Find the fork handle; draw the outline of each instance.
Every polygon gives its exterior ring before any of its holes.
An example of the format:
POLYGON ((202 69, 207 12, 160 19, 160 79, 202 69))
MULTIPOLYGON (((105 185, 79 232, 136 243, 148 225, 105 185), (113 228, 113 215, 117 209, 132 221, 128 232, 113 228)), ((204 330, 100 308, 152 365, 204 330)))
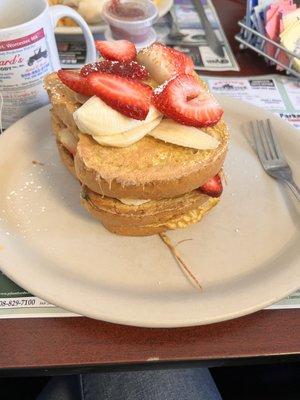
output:
POLYGON ((298 201, 300 201, 300 190, 296 183, 295 184, 294 180, 285 180, 285 182, 286 184, 295 196, 298 201))

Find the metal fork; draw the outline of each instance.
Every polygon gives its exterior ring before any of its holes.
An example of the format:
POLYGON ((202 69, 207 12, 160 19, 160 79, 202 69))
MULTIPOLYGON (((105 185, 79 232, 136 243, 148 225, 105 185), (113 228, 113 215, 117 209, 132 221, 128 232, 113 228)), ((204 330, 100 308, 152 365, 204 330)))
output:
POLYGON ((262 120, 249 123, 251 124, 251 126, 256 150, 261 163, 265 171, 272 177, 281 181, 287 185, 295 196, 298 201, 300 201, 300 190, 293 178, 292 171, 286 160, 274 131, 272 127, 269 118, 266 121, 262 120))

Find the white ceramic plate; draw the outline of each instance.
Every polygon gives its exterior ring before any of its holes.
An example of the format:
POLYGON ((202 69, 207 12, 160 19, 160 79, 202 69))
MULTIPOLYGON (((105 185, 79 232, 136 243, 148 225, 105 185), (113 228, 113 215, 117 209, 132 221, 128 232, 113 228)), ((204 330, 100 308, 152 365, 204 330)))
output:
MULTIPOLYGON (((59 34, 70 35, 75 35, 82 34, 82 32, 80 28, 76 26, 60 26, 55 29, 55 33, 59 34)), ((159 17, 161 17, 168 13, 171 8, 173 4, 173 0, 160 0, 157 6, 159 15, 159 17)), ((89 26, 93 34, 104 32, 107 26, 102 20, 99 24, 90 24, 89 26)))
POLYGON ((299 156, 300 152, 300 134, 287 123, 275 116, 249 104, 228 98, 220 98, 232 135, 226 166, 228 184, 219 205, 198 224, 184 230, 170 231, 169 235, 174 243, 186 239, 193 239, 179 245, 180 251, 204 287, 202 292, 197 291, 185 278, 170 253, 158 236, 133 238, 116 236, 105 230, 101 224, 91 218, 79 204, 79 185, 60 163, 53 137, 50 132, 48 108, 42 108, 16 123, 0 137, 0 246, 0 266, 4 273, 30 292, 70 311, 100 319, 125 324, 154 327, 175 327, 210 323, 229 319, 255 311, 273 303, 300 287, 300 247, 299 215, 291 198, 275 181, 264 173, 255 155, 242 132, 241 125, 255 118, 270 118, 277 129, 285 152, 294 170, 296 180, 300 182, 299 156), (34 165, 32 161, 44 162, 44 166, 34 165))

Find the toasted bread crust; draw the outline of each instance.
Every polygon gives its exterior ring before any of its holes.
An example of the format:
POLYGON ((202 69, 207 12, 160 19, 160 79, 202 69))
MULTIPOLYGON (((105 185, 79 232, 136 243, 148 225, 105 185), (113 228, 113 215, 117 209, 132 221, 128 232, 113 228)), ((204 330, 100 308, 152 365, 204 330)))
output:
POLYGON ((119 235, 136 236, 146 236, 164 232, 170 229, 184 228, 191 224, 198 222, 209 210, 217 204, 219 200, 199 193, 192 193, 176 199, 172 199, 149 202, 140 206, 127 206, 115 199, 103 197, 89 190, 87 190, 82 197, 81 202, 84 207, 93 217, 97 219, 110 231, 119 235))
MULTIPOLYGON (((142 206, 126 206, 116 199, 105 197, 93 192, 86 187, 81 197, 81 203, 86 210, 95 218, 101 222, 110 232, 121 235, 128 236, 148 236, 164 232, 170 229, 184 228, 193 223, 197 222, 212 208, 216 205, 219 199, 213 199, 197 191, 192 192, 178 198, 155 201, 143 204, 142 206), (190 212, 194 215, 194 219, 188 220, 190 212), (208 204, 209 200, 212 203, 208 204)), ((63 145, 57 142, 58 150, 62 161, 73 176, 77 179, 75 171, 73 158, 63 145)))
MULTIPOLYGON (((196 189, 202 185, 208 180, 219 172, 223 165, 226 154, 226 146, 223 150, 219 152, 214 160, 207 163, 197 170, 189 174, 176 179, 166 180, 155 180, 147 184, 123 185, 116 180, 108 181, 102 178, 96 170, 87 167, 79 151, 75 157, 75 167, 76 173, 81 182, 95 192, 106 196, 118 198, 126 198, 149 199, 158 200, 168 198, 177 197, 196 189)), ((79 140, 79 148, 82 143, 79 140)))
POLYGON ((182 196, 174 198, 150 201, 139 206, 125 205, 116 199, 100 195, 92 191, 86 187, 84 187, 82 193, 82 199, 92 209, 101 216, 101 220, 111 225, 127 225, 142 226, 152 224, 160 224, 180 216, 190 211, 199 207, 207 201, 209 196, 203 194, 196 190, 182 196))
MULTIPOLYGON (((149 236, 165 232, 169 229, 165 226, 141 226, 137 227, 117 226, 112 226, 108 224, 106 224, 101 221, 104 227, 109 231, 114 234, 125 236, 149 236)), ((97 218, 96 216, 93 217, 97 218)))

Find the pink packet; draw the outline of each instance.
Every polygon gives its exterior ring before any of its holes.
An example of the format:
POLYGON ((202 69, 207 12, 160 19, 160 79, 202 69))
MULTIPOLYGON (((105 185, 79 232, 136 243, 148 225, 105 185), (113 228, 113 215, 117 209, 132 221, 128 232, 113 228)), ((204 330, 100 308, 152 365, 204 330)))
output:
MULTIPOLYGON (((278 37, 278 14, 277 12, 280 6, 276 4, 272 4, 269 8, 266 13, 266 22, 265 26, 266 36, 270 39, 274 40, 275 37, 278 37)), ((274 55, 275 48, 274 50, 274 45, 268 42, 266 42, 264 49, 265 53, 270 56, 274 55)))
MULTIPOLYGON (((274 4, 273 3, 267 11, 266 16, 267 18, 265 28, 266 32, 266 36, 274 41, 279 41, 279 36, 281 31, 280 28, 280 24, 281 18, 283 13, 287 13, 295 10, 297 7, 292 0, 284 0, 274 4)), ((270 43, 266 43, 265 47, 265 51, 268 56, 274 57, 276 51, 276 47, 270 43)))
POLYGON ((282 0, 279 2, 275 3, 270 6, 266 13, 266 25, 265 27, 266 31, 271 39, 275 40, 279 37, 280 29, 280 22, 282 15, 282 14, 286 14, 290 12, 295 10, 297 8, 296 4, 293 3, 293 0, 282 0))

